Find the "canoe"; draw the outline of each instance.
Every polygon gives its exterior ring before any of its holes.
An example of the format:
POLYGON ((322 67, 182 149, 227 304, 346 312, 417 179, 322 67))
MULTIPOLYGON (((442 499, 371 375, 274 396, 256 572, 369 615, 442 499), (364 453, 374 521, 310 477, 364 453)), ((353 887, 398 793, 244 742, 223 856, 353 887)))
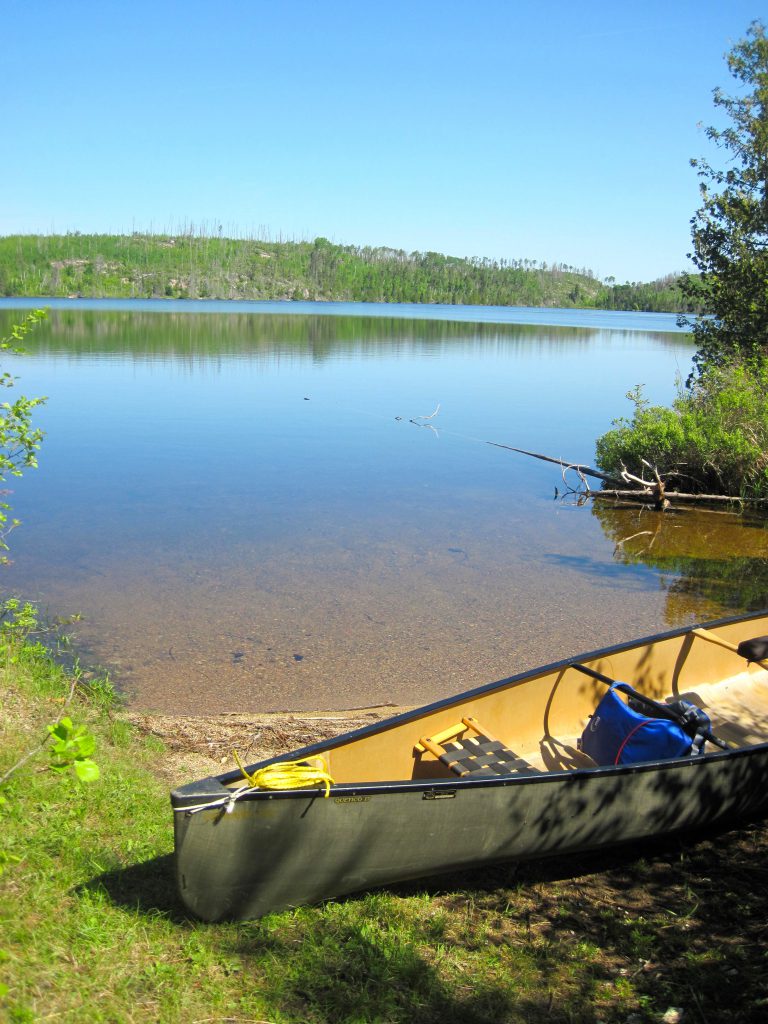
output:
POLYGON ((515 861, 599 848, 766 811, 768 800, 768 611, 672 631, 562 660, 418 708, 321 743, 179 787, 171 793, 175 830, 175 858, 179 895, 190 912, 207 921, 256 918, 279 909, 318 902, 371 887, 494 862, 515 861), (582 750, 581 735, 600 721, 607 680, 624 680, 647 698, 683 700, 705 712, 719 746, 707 741, 699 752, 627 763, 598 764, 582 750))

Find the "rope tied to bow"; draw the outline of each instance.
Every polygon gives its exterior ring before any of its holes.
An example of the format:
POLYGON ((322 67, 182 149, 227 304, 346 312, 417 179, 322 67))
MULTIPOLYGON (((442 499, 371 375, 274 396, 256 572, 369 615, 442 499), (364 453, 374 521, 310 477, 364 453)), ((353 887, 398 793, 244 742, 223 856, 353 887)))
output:
POLYGON ((324 797, 328 798, 333 779, 328 772, 328 766, 325 758, 319 755, 313 758, 291 761, 280 761, 264 767, 250 774, 242 764, 237 752, 232 751, 234 758, 243 776, 251 788, 261 788, 274 790, 302 788, 315 785, 325 787, 324 797), (319 761, 319 765, 310 763, 319 761))

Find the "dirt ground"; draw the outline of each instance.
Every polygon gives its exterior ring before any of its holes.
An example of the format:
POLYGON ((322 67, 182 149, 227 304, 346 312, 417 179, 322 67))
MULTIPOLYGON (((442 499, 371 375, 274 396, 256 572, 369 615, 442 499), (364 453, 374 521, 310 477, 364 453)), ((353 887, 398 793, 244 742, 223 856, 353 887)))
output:
POLYGON ((155 773, 172 786, 235 768, 234 751, 245 765, 300 748, 367 725, 406 710, 406 707, 386 706, 346 711, 259 714, 231 713, 205 717, 171 716, 127 710, 125 717, 145 735, 157 737, 164 744, 165 752, 155 765, 155 773))

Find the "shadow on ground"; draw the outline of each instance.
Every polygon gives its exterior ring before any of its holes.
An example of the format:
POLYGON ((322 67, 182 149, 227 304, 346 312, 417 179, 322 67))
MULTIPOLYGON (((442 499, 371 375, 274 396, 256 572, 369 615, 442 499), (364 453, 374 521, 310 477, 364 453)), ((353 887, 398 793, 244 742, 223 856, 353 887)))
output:
POLYGON ((86 888, 100 888, 117 905, 174 922, 186 932, 204 934, 216 956, 242 964, 242 1012, 248 1013, 250 991, 268 999, 281 1019, 312 1022, 441 1020, 447 1024, 520 1024, 658 1021, 669 1008, 682 1009, 686 1024, 727 1024, 764 1020, 768 1007, 764 946, 768 930, 768 826, 756 823, 696 831, 610 850, 516 865, 506 864, 414 882, 240 924, 203 925, 188 918, 177 898, 171 855, 93 878, 86 888))

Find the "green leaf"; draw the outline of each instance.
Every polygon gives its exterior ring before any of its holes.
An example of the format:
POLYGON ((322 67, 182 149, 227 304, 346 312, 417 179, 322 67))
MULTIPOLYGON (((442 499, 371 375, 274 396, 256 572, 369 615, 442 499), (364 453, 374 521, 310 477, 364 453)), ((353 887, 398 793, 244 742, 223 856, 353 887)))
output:
POLYGON ((47 728, 50 734, 60 740, 65 741, 69 740, 73 732, 73 724, 70 718, 64 717, 56 723, 48 725, 47 728))
POLYGON ((75 772, 81 782, 91 782, 97 780, 100 776, 100 770, 97 764, 89 758, 75 760, 74 765, 75 772))
POLYGON ((96 739, 91 733, 85 733, 77 737, 76 748, 77 746, 77 755, 78 759, 85 759, 89 757, 93 754, 96 748, 96 739))

